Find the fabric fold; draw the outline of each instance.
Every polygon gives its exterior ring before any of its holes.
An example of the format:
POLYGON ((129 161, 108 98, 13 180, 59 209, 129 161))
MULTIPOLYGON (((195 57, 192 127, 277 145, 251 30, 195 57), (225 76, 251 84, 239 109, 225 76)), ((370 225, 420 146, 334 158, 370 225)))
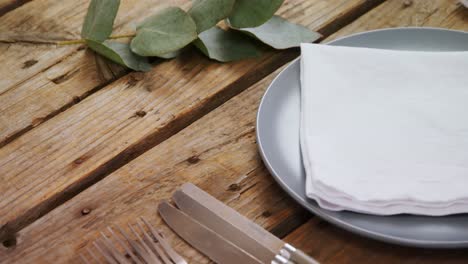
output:
POLYGON ((442 52, 402 51, 333 46, 316 44, 301 44, 301 112, 300 143, 306 175, 306 194, 324 208, 331 210, 347 210, 382 215, 406 213, 425 215, 444 215, 468 212, 468 52, 442 52))

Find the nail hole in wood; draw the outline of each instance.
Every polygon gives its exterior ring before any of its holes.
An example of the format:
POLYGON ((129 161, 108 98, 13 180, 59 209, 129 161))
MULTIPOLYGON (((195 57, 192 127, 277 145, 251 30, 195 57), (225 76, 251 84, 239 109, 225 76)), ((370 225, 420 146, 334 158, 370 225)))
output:
POLYGON ((234 184, 229 185, 228 190, 231 191, 236 191, 240 190, 240 185, 236 183, 232 183, 234 184))
POLYGON ((25 61, 23 65, 22 69, 25 69, 30 67, 34 65, 39 61, 33 59, 31 60, 25 61))
POLYGON ((139 111, 138 111, 134 114, 136 114, 136 116, 140 117, 144 117, 147 113, 145 111, 141 110, 139 111))
POLYGON ((88 208, 84 208, 83 210, 82 208, 81 214, 83 215, 87 215, 92 211, 88 208))
POLYGON ((12 237, 7 239, 2 242, 2 245, 7 248, 11 248, 15 246, 16 246, 17 242, 17 241, 16 237, 12 237))
POLYGON ((411 0, 404 0, 403 5, 405 6, 403 7, 408 7, 412 5, 413 3, 413 1, 411 0))
POLYGON ((269 211, 264 211, 262 214, 262 216, 266 218, 271 216, 273 214, 269 211))
POLYGON ((199 157, 195 156, 192 156, 188 158, 187 161, 188 162, 191 164, 195 164, 199 162, 200 161, 199 157))

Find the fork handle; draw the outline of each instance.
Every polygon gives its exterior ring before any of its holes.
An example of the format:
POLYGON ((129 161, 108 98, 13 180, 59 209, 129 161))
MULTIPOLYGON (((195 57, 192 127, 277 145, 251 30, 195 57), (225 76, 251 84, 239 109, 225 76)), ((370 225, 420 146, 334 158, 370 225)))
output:
POLYGON ((293 263, 300 264, 319 264, 316 260, 306 254, 302 251, 300 250, 296 250, 296 251, 291 253, 291 260, 295 262, 293 263))
POLYGON ((320 264, 316 260, 306 254, 302 251, 295 248, 289 244, 285 244, 283 248, 284 249, 291 255, 287 258, 297 264, 320 264))
POLYGON ((286 258, 282 255, 281 254, 277 254, 275 257, 275 259, 271 261, 271 264, 297 264, 295 263, 290 260, 286 258))

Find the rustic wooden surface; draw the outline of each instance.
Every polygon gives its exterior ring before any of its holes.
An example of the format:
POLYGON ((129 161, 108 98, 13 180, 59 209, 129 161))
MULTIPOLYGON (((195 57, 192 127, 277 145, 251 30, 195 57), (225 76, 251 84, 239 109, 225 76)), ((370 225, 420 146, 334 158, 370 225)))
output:
MULTIPOLYGON (((207 259, 187 245, 166 228, 156 213, 156 203, 167 198, 182 183, 191 181, 277 235, 294 244, 324 263, 467 263, 468 251, 459 250, 439 251, 398 247, 359 237, 324 222, 299 207, 274 183, 258 156, 254 132, 255 115, 262 93, 284 64, 298 56, 298 50, 268 51, 261 58, 226 64, 209 61, 191 49, 175 60, 158 63, 150 73, 132 73, 97 58, 94 54, 80 46, 57 47, 53 42, 78 37, 88 2, 66 0, 58 4, 52 0, 14 1, 0 1, 0 58, 10 65, 0 69, 0 177, 0 242, 0 263, 21 263, 44 262, 61 263, 78 262, 77 254, 83 251, 105 226, 135 221, 137 216, 143 216, 164 229, 178 250, 193 263, 208 263, 207 259)), ((283 5, 278 13, 290 20, 321 32, 327 40, 371 29, 402 26, 429 26, 468 30, 468 11, 452 0, 389 0, 385 1, 291 0, 283 5)), ((172 4, 187 7, 189 1, 122 0, 115 31, 128 32, 144 13, 172 4)))
MULTIPOLYGON (((280 52, 268 52, 260 58, 225 64, 216 63, 208 60, 195 51, 191 50, 177 59, 157 64, 149 74, 135 73, 128 74, 93 93, 66 110, 60 111, 55 117, 40 125, 41 121, 36 122, 37 127, 12 141, 0 149, 0 174, 6 182, 0 188, 3 197, 0 201, 0 206, 4 213, 0 215, 0 238, 8 235, 26 225, 67 199, 84 189, 147 150, 153 147, 208 112, 298 55, 297 49, 280 52)), ((373 5, 361 0, 345 1, 323 1, 295 2, 285 4, 279 12, 295 21, 326 32, 336 27, 336 23, 344 23, 343 14, 350 19, 373 5)), ((87 79, 91 74, 84 74, 80 80, 77 73, 71 77, 55 77, 54 79, 68 79, 58 85, 64 85, 70 82, 69 89, 86 86, 87 79)), ((36 80, 33 85, 39 84, 41 94, 49 89, 40 82, 36 80)), ((48 95, 38 103, 52 104, 48 95)), ((11 19, 16 10, 7 14, 4 18, 11 19)), ((12 119, 17 115, 5 114, 6 120, 12 119)), ((51 92, 56 95, 66 91, 54 88, 58 92, 51 92)), ((72 64, 67 70, 77 71, 72 64)), ((73 61, 73 55, 67 57, 73 61)), ((40 2, 34 1, 29 4, 35 4, 40 2)), ((55 83, 47 82, 54 87, 55 83)))

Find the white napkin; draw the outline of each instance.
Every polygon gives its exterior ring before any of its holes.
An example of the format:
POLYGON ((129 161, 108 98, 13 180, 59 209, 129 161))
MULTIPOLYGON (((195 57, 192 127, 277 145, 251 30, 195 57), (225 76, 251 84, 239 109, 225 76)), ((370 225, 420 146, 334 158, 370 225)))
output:
POLYGON ((306 174, 306 194, 317 201, 321 207, 331 210, 347 210, 382 215, 405 213, 428 215, 441 215, 468 212, 468 52, 431 52, 397 51, 363 48, 342 47, 313 44, 301 44, 301 117, 300 140, 306 174))

